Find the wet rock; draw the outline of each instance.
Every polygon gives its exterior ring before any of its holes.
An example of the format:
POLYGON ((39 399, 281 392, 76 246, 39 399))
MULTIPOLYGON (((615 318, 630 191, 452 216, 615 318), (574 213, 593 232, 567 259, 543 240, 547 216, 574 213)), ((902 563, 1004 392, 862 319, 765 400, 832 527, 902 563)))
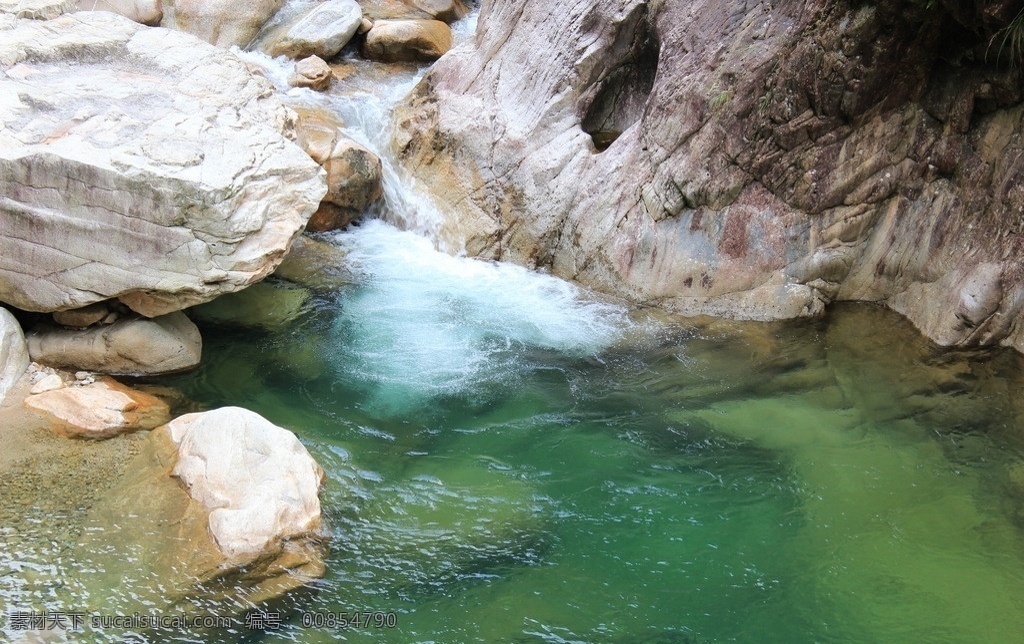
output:
POLYGON ((335 245, 306 236, 301 236, 292 246, 288 254, 278 267, 274 275, 282 279, 311 288, 333 290, 352 282, 352 276, 345 261, 346 253, 335 245))
POLYGON ((102 322, 109 316, 111 312, 106 303, 99 302, 81 308, 64 311, 57 311, 53 313, 53 318, 56 323, 66 327, 79 328, 84 328, 102 322))
POLYGON ((201 357, 201 337, 195 325, 180 311, 153 319, 137 318, 123 318, 110 325, 73 330, 44 323, 34 328, 28 337, 29 353, 35 361, 53 366, 80 369, 110 374, 151 375, 188 370, 198 365, 201 357))
POLYGON ((229 294, 189 310, 192 317, 201 322, 246 327, 260 327, 270 330, 280 330, 285 328, 302 313, 309 298, 309 293, 303 288, 264 281, 236 293, 229 294))
MULTIPOLYGON (((75 438, 104 439, 128 432, 151 429, 167 422, 170 418, 168 406, 156 397, 128 388, 109 377, 90 384, 74 387, 63 387, 28 396, 23 403, 26 407, 42 413, 52 422, 54 431, 75 438)), ((48 376, 40 384, 50 378, 60 376, 48 376)))
POLYGON ((340 228, 359 215, 382 195, 382 162, 376 155, 361 145, 345 137, 340 137, 333 150, 323 166, 327 172, 328 192, 324 199, 326 203, 339 207, 341 212, 326 210, 322 206, 310 219, 307 225, 307 231, 318 232, 340 228), (339 222, 347 217, 348 221, 339 222))
POLYGON ((257 39, 256 46, 273 57, 283 55, 293 58, 302 58, 312 56, 329 59, 337 55, 359 29, 362 21, 362 11, 358 3, 353 0, 329 0, 319 4, 270 30, 257 39))
POLYGON ((307 107, 296 107, 295 111, 299 118, 296 124, 296 132, 299 145, 319 164, 323 165, 330 156, 341 135, 340 130, 344 125, 343 121, 336 115, 324 109, 307 107))
POLYGON ((0 306, 0 403, 2 403, 6 394, 22 376, 28 367, 30 362, 27 344, 19 323, 9 311, 0 306))
POLYGON ((452 47, 452 33, 447 24, 436 20, 377 20, 367 34, 363 49, 363 55, 368 59, 386 63, 401 62, 432 62, 438 59, 452 47))
POLYGON ((0 226, 0 299, 25 310, 45 312, 72 309, 112 298, 149 317, 178 310, 249 285, 270 273, 323 197, 325 187, 320 168, 290 140, 294 114, 281 103, 267 81, 253 76, 237 57, 186 34, 152 29, 107 12, 81 12, 46 21, 15 20, 2 32, 0 54, 0 105, 0 226))
POLYGON ((159 25, 163 16, 162 4, 160 0, 77 0, 77 10, 82 11, 106 11, 118 14, 141 24, 152 26, 159 25))
POLYGON ((303 87, 312 89, 316 91, 324 91, 330 87, 333 74, 329 65, 323 60, 316 56, 310 56, 295 63, 294 73, 289 80, 289 84, 294 87, 303 87))
POLYGON ((187 32, 196 36, 209 43, 223 47, 237 46, 244 48, 250 43, 264 25, 284 3, 284 0, 254 0, 240 4, 226 0, 169 0, 163 3, 164 15, 160 25, 166 28, 187 32))

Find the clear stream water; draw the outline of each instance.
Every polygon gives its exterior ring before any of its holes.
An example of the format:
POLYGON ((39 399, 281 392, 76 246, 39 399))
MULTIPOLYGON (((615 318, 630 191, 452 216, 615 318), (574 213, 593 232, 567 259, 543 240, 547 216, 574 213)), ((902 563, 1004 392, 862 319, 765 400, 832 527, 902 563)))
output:
MULTIPOLYGON (((436 214, 388 163, 388 200, 379 219, 327 238, 348 251, 354 282, 338 291, 317 291, 295 321, 277 332, 205 325, 203 366, 170 381, 201 406, 243 405, 296 432, 328 474, 323 504, 331 538, 327 576, 275 604, 283 613, 282 629, 261 633, 232 629, 136 634, 140 640, 213 642, 344 641, 417 642, 1020 642, 1024 636, 1024 413, 1021 358, 1009 352, 975 355, 937 350, 896 315, 868 306, 838 306, 823 320, 778 325, 678 320, 609 303, 563 281, 520 268, 441 254, 423 234, 436 214), (302 612, 393 611, 393 628, 303 628, 302 612)), ((77 562, 46 532, 46 500, 17 499, 42 519, 0 537, 0 599, 10 606, 129 614, 148 606, 141 598, 160 584, 142 574, 111 589, 80 581, 104 566, 102 554, 77 562)), ((379 150, 371 114, 388 111, 381 95, 404 93, 416 77, 403 71, 385 89, 308 99, 335 103, 356 135, 379 150)), ((185 613, 236 614, 245 608, 199 599, 185 613)), ((101 633, 80 633, 71 641, 101 639, 101 633)))

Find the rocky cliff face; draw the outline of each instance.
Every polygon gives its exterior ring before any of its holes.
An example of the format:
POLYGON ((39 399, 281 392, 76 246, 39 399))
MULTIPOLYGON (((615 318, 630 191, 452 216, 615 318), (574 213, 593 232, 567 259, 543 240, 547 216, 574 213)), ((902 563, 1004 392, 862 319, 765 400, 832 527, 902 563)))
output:
POLYGON ((437 62, 398 115, 397 146, 407 168, 425 181, 448 214, 443 236, 472 254, 534 265, 605 291, 686 313, 764 319, 815 315, 836 299, 886 302, 941 344, 969 346, 1002 343, 1024 350, 1024 329, 1018 320, 1024 296, 1019 259, 1024 241, 1021 76, 1002 37, 1019 9, 1015 2, 881 0, 877 2, 697 0, 690 2, 572 0, 556 11, 539 0, 484 1, 476 39, 437 62))

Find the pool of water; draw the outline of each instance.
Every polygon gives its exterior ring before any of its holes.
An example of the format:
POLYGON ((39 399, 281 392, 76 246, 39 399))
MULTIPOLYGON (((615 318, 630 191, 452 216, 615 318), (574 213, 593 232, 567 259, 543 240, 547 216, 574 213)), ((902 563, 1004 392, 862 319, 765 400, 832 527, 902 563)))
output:
MULTIPOLYGON (((516 267, 437 254, 421 237, 373 221, 332 240, 348 250, 357 278, 349 289, 321 294, 285 332, 205 327, 204 366, 174 383, 204 406, 243 405, 296 432, 328 472, 325 507, 332 540, 327 576, 281 603, 286 618, 281 630, 265 633, 266 641, 608 642, 837 641, 1012 642, 1024 631, 1024 432, 1020 420, 1021 360, 1012 354, 974 355, 937 350, 897 316, 870 306, 839 307, 823 321, 778 325, 671 320, 598 300, 566 283, 516 267), (302 612, 393 611, 394 628, 304 629, 302 612)), ((216 633, 228 642, 244 634, 216 633)))

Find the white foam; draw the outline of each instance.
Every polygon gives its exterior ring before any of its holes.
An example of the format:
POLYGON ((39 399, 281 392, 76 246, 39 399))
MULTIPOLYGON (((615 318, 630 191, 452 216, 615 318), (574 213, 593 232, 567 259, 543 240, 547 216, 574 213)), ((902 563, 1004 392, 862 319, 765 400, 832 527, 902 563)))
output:
POLYGON ((338 325, 341 364, 345 370, 362 380, 388 390, 384 397, 424 398, 439 395, 456 395, 475 391, 482 385, 513 382, 520 373, 540 365, 531 360, 531 353, 549 351, 574 358, 596 354, 621 338, 629 323, 625 309, 598 301, 571 283, 515 265, 455 257, 436 251, 429 240, 380 221, 372 221, 335 237, 337 242, 347 250, 351 265, 362 277, 361 288, 344 298, 338 325))

